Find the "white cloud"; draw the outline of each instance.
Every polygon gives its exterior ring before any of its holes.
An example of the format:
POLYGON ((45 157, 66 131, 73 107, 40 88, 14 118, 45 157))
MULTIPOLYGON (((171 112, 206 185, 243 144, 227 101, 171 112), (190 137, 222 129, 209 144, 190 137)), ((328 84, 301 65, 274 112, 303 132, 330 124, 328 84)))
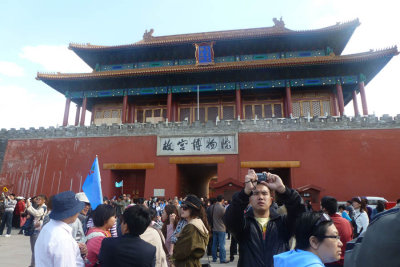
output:
POLYGON ((64 100, 61 95, 60 99, 54 97, 50 100, 31 92, 23 87, 15 85, 0 85, 0 93, 2 97, 0 99, 0 114, 4 114, 0 118, 0 128, 5 128, 36 127, 42 126, 47 127, 51 125, 55 125, 60 124, 62 117, 63 104, 64 100), (45 124, 42 123, 46 120, 45 124))
POLYGON ((13 62, 1 61, 0 62, 0 75, 4 75, 10 77, 20 77, 24 76, 24 69, 20 66, 13 62))
POLYGON ((22 51, 19 56, 22 58, 41 65, 45 69, 42 71, 57 72, 74 72, 72 73, 81 72, 91 72, 92 70, 89 66, 76 55, 73 51, 69 50, 67 46, 59 45, 61 46, 41 45, 36 46, 27 46, 22 48, 22 51))

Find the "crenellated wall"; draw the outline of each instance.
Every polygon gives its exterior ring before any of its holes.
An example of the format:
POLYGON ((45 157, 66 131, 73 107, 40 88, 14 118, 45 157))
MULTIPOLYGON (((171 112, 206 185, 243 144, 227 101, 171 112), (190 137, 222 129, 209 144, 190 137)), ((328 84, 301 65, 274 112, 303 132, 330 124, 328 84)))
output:
MULTIPOLYGON (((179 196, 179 166, 170 159, 179 157, 157 155, 157 136, 171 136, 233 134, 237 133, 239 154, 211 155, 204 155, 181 157, 186 159, 215 160, 219 185, 223 185, 226 181, 235 181, 235 185, 240 185, 247 170, 241 163, 274 162, 298 162, 298 166, 290 167, 290 182, 292 187, 297 188, 308 185, 313 185, 322 190, 321 195, 333 195, 344 201, 354 195, 379 195, 391 200, 398 199, 400 180, 398 173, 398 161, 400 157, 400 115, 392 117, 386 115, 380 118, 374 116, 362 117, 326 117, 229 121, 209 122, 205 124, 197 123, 142 123, 106 126, 43 128, 0 130, 0 152, 4 154, 0 183, 6 181, 17 194, 28 195, 43 193, 49 195, 66 190, 79 191, 95 156, 99 155, 103 189, 104 194, 109 197, 119 193, 113 184, 120 176, 119 172, 105 168, 104 164, 117 163, 154 167, 141 169, 144 176, 144 197, 152 196, 154 188, 163 188, 167 197, 179 196)), ((217 190, 229 189, 227 184, 217 190)), ((141 175, 139 172, 131 175, 141 175)))
POLYGON ((47 128, 41 127, 37 129, 32 127, 28 129, 22 128, 18 129, 12 128, 9 130, 1 129, 0 134, 0 140, 15 139, 34 139, 88 137, 127 136, 169 135, 180 134, 215 133, 236 132, 240 133, 253 132, 276 132, 299 131, 340 130, 373 129, 385 129, 400 128, 400 114, 394 117, 388 115, 384 115, 379 118, 373 115, 362 117, 336 117, 332 116, 324 117, 314 117, 257 119, 253 120, 224 120, 216 122, 209 121, 206 123, 201 123, 197 121, 192 124, 185 122, 163 122, 155 123, 114 124, 110 126, 105 124, 98 126, 85 126, 51 127, 47 128))

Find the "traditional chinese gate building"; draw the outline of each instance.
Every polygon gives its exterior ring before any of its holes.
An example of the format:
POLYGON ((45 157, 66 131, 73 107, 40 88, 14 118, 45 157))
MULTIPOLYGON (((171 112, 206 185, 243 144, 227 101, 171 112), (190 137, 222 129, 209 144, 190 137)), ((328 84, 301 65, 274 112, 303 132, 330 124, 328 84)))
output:
POLYGON ((392 200, 398 197, 399 181, 397 167, 400 156, 399 118, 384 117, 379 120, 369 114, 365 87, 398 52, 396 48, 346 55, 341 54, 360 21, 356 20, 316 30, 294 31, 286 28, 282 20, 274 20, 274 27, 165 36, 153 36, 153 30, 146 31, 141 41, 127 45, 109 46, 70 44, 69 48, 93 68, 93 73, 65 74, 38 73, 37 78, 64 95, 66 99, 63 127, 58 128, 2 131, 2 138, 7 141, 1 174, 18 194, 32 195, 40 192, 52 194, 69 189, 78 191, 95 156, 99 156, 104 194, 110 197, 121 192, 113 184, 123 179, 125 192, 137 197, 185 195, 190 192, 203 196, 224 193, 228 198, 243 185, 243 177, 249 167, 258 171, 269 170, 280 175, 289 186, 296 188, 317 204, 320 195, 331 194, 344 201, 354 195, 380 195, 392 200), (355 118, 347 118, 344 113, 344 107, 353 99, 355 118), (77 105, 74 123, 68 118, 71 102, 77 105), (87 111, 91 112, 90 126, 84 126, 87 111), (355 97, 361 95, 361 110, 355 97))

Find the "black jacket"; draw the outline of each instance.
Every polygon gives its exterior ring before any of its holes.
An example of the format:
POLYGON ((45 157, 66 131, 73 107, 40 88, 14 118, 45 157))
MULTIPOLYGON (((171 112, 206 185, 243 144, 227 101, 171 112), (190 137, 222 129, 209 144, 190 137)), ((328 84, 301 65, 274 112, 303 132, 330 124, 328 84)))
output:
POLYGON ((275 255, 289 250, 289 240, 292 235, 296 218, 305 210, 301 202, 301 197, 295 190, 287 188, 283 194, 276 193, 277 198, 281 204, 285 204, 288 214, 283 216, 277 213, 275 205, 271 205, 270 212, 270 219, 267 225, 266 235, 265 240, 263 240, 261 228, 255 219, 252 209, 243 214, 249 203, 249 196, 245 194, 243 190, 237 193, 233 197, 232 202, 228 207, 225 214, 224 219, 225 224, 229 231, 237 238, 239 245, 239 259, 238 266, 251 267, 259 267, 273 266, 273 255, 275 255))
POLYGON ((154 267, 156 260, 156 248, 152 245, 144 241, 138 237, 127 234, 121 237, 113 238, 107 238, 103 239, 100 250, 98 258, 99 258, 100 266, 105 267, 129 267, 133 266, 142 267, 154 267))

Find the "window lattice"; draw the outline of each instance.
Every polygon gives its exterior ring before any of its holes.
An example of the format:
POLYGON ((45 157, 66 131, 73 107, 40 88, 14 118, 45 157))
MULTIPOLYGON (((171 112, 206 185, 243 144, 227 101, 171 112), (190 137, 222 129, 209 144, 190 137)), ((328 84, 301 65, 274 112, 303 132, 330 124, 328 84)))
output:
POLYGON ((312 106, 313 116, 320 116, 321 114, 321 109, 320 102, 318 101, 312 101, 312 106))
POLYGON ((300 117, 301 115, 300 103, 298 102, 294 102, 292 103, 293 115, 295 117, 300 117))
POLYGON ((281 104, 274 104, 274 116, 278 118, 284 117, 282 115, 282 109, 281 104))
POLYGON ((250 105, 246 105, 245 108, 245 119, 252 119, 253 117, 252 106, 250 105))
POLYGON ((217 116, 218 116, 218 107, 209 107, 208 109, 207 120, 210 120, 215 121, 217 116))
POLYGON ((264 110, 265 118, 272 118, 272 106, 271 104, 267 104, 265 105, 264 106, 264 110))
POLYGON ((104 118, 111 118, 112 114, 111 115, 111 110, 105 110, 104 113, 104 118))
POLYGON ((112 118, 120 118, 120 111, 118 110, 112 110, 112 118))
POLYGON ((234 106, 223 106, 223 117, 222 119, 226 120, 230 120, 234 119, 234 106))
POLYGON ((167 117, 167 109, 162 109, 162 116, 165 120, 167 117))
POLYGON ((95 114, 95 118, 98 119, 103 118, 103 112, 101 111, 96 111, 95 114))
POLYGON ((330 101, 322 101, 322 104, 323 116, 325 116, 325 114, 330 115, 330 101))
POLYGON ((151 117, 152 117, 152 110, 145 110, 145 119, 151 117))
POLYGON ((180 121, 183 121, 187 118, 190 122, 190 108, 180 108, 180 121))
POLYGON ((258 119, 259 117, 259 119, 262 118, 262 105, 254 105, 254 112, 258 119))
POLYGON ((161 117, 161 109, 155 109, 154 112, 154 117, 161 117))
POLYGON ((143 121, 143 112, 144 114, 143 110, 138 110, 137 113, 137 122, 138 122, 142 123, 143 121))
POLYGON ((307 100, 307 102, 302 102, 302 115, 305 116, 311 115, 310 108, 310 104, 307 100))

